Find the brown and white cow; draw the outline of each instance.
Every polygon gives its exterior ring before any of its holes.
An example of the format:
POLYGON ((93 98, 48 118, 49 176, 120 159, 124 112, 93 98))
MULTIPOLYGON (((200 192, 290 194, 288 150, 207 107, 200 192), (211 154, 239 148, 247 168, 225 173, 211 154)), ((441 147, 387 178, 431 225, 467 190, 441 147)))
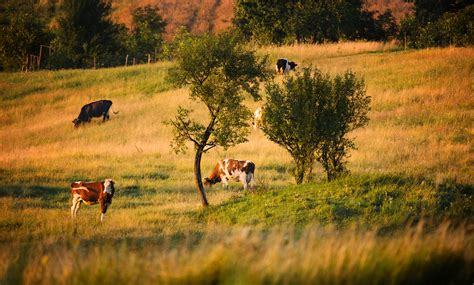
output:
POLYGON ((225 159, 218 162, 210 176, 204 179, 204 185, 210 186, 219 182, 222 182, 224 189, 228 189, 228 181, 232 179, 242 182, 245 191, 249 186, 252 188, 254 183, 254 177, 255 165, 252 161, 246 160, 225 159))
POLYGON ((71 212, 72 218, 75 218, 82 202, 88 205, 91 205, 99 203, 100 205, 101 215, 100 220, 103 221, 108 207, 112 202, 112 198, 115 192, 114 183, 113 179, 106 179, 102 182, 83 182, 79 181, 71 184, 72 203, 71 212))

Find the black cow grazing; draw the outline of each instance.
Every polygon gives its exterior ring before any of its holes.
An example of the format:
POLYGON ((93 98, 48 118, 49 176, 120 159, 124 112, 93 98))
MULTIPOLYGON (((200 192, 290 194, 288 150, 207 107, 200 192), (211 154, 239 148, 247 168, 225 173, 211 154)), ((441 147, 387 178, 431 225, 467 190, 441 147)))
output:
MULTIPOLYGON (((83 106, 78 117, 72 121, 74 124, 75 129, 83 123, 89 123, 93 117, 99 117, 103 116, 103 121, 108 120, 109 118, 109 110, 112 105, 112 101, 108 100, 101 100, 92 102, 83 106)), ((118 112, 113 112, 114 114, 118 114, 118 112)))
POLYGON ((278 73, 283 75, 284 73, 294 69, 297 65, 296 63, 288 60, 289 59, 283 58, 277 60, 276 69, 278 73))

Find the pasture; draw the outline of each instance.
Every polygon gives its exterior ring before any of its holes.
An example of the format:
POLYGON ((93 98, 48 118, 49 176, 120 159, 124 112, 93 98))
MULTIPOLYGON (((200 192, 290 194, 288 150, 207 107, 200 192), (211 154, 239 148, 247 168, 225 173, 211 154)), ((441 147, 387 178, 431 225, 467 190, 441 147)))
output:
MULTIPOLYGON (((30 73, 0 73, 0 284, 37 284, 224 283, 241 284, 260 283, 379 284, 434 283, 472 283, 474 276, 473 172, 474 48, 451 48, 402 51, 389 44, 361 43, 264 47, 257 52, 269 55, 271 68, 278 57, 286 57, 298 63, 298 67, 312 65, 332 75, 350 69, 364 78, 372 100, 369 125, 353 133, 358 150, 352 151, 348 166, 352 176, 327 183, 318 164, 314 183, 296 186, 292 175, 292 160, 285 150, 266 139, 262 131, 252 131, 247 142, 228 150, 214 149, 203 156, 202 173, 207 177, 218 160, 227 157, 253 160, 256 165, 256 190, 241 191, 241 184, 233 183, 227 192, 219 184, 207 191, 210 207, 202 210, 193 182, 193 153, 175 155, 170 149, 171 129, 161 123, 173 117, 178 105, 192 108, 197 119, 207 116, 203 106, 189 100, 187 89, 175 89, 164 80, 172 62, 109 69, 45 71, 30 73), (76 222, 71 221, 69 184, 77 180, 101 180, 114 178, 117 191, 104 223, 100 224, 98 206, 82 206, 76 222), (74 130, 72 122, 84 104, 98 99, 111 99, 117 115, 111 113, 108 123, 96 118, 91 124, 74 130)), ((249 109, 255 110, 260 103, 248 100, 249 109)))

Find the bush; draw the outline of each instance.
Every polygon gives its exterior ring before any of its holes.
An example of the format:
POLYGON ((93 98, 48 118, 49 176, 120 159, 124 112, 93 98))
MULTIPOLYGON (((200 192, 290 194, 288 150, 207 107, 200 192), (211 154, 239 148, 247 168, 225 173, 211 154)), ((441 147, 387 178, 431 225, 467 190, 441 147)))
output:
POLYGON ((264 123, 262 128, 268 138, 288 150, 296 164, 294 175, 297 183, 302 183, 305 176, 308 181, 311 176, 313 163, 315 159, 322 164, 330 181, 346 172, 345 161, 349 149, 354 148, 354 143, 346 137, 349 132, 367 124, 368 120, 367 113, 369 109, 370 97, 366 96, 364 82, 349 71, 332 79, 328 74, 324 75, 318 69, 306 68, 295 77, 290 77, 285 80, 282 87, 274 83, 270 83, 266 86, 267 100, 265 107, 264 123))

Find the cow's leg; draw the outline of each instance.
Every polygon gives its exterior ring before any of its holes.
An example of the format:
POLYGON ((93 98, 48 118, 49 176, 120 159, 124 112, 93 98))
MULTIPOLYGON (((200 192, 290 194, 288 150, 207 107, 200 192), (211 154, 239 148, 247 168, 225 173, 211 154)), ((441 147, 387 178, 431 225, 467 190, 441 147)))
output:
POLYGON ((76 217, 82 202, 79 195, 75 195, 74 198, 73 203, 73 207, 75 207, 71 209, 72 214, 73 218, 77 218, 76 217))
POLYGON ((75 212, 76 203, 74 197, 72 201, 71 212, 71 218, 73 218, 74 220, 75 216, 74 214, 75 212))
POLYGON ((76 195, 73 196, 73 197, 71 209, 71 217, 74 218, 76 217, 76 207, 77 209, 79 202, 80 204, 80 198, 76 195))
POLYGON ((226 190, 228 189, 228 181, 226 177, 222 177, 224 178, 221 178, 223 186, 223 189, 226 190))
POLYGON ((246 175, 246 179, 249 186, 250 184, 250 189, 253 189, 254 187, 254 175, 253 173, 249 173, 246 175))
POLYGON ((105 203, 105 200, 104 199, 100 199, 100 204, 101 212, 100 221, 102 222, 104 221, 106 212, 109 205, 109 203, 105 203))
POLYGON ((104 111, 103 118, 103 122, 107 120, 109 120, 109 115, 107 110, 105 113, 104 111))
POLYGON ((243 189, 246 190, 247 190, 248 184, 247 178, 247 174, 245 172, 241 174, 239 178, 240 182, 241 181, 243 185, 243 189))

